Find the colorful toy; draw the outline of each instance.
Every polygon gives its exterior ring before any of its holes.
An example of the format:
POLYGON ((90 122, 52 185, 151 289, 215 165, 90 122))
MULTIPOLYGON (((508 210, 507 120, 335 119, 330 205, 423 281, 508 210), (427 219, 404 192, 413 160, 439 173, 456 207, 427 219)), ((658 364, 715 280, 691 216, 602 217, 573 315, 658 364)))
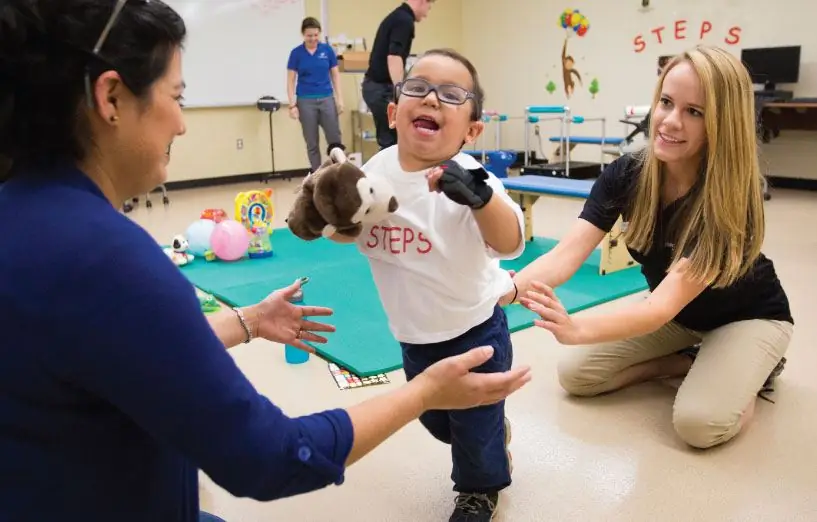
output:
POLYGON ((274 207, 271 199, 272 193, 271 189, 264 190, 255 190, 239 193, 235 199, 235 220, 242 224, 248 231, 259 224, 264 224, 271 235, 273 228, 274 207))
POLYGON ((242 258, 248 251, 250 240, 250 234, 242 224, 237 221, 227 219, 216 224, 214 229, 210 238, 211 249, 215 256, 224 261, 235 261, 242 258))
POLYGON ((308 175, 299 188, 292 210, 287 219, 287 225, 295 236, 308 241, 330 236, 337 232, 352 237, 358 236, 363 228, 363 223, 373 223, 381 221, 399 206, 392 187, 380 177, 367 177, 362 170, 349 161, 341 148, 335 147, 330 152, 329 157, 317 171, 308 175))
POLYGON ((187 239, 181 235, 176 235, 173 239, 170 247, 167 247, 163 249, 166 254, 176 266, 182 266, 186 265, 194 260, 194 256, 188 252, 189 246, 187 239))
POLYGON ((220 222, 227 218, 227 213, 222 209, 211 209, 213 208, 203 210, 200 216, 201 219, 205 219, 210 220, 216 223, 220 222))
POLYGON ((189 252, 197 256, 205 256, 207 251, 210 250, 210 240, 212 233, 216 226, 216 221, 209 219, 203 218, 193 222, 186 230, 185 235, 189 245, 189 252))
POLYGON ((219 311, 221 308, 218 302, 213 295, 202 291, 196 287, 195 291, 199 301, 202 311, 206 314, 213 313, 219 311))
POLYGON ((270 232, 266 224, 262 222, 258 222, 257 224, 251 227, 250 231, 252 235, 249 246, 248 252, 249 258, 263 258, 272 256, 272 246, 270 238, 270 232))

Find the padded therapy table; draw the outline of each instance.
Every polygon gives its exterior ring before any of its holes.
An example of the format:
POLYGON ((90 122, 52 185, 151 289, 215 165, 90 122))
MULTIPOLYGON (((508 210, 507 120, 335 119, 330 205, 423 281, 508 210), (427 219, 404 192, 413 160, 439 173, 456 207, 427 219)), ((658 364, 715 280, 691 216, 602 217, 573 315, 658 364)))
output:
POLYGON ((606 137, 584 136, 571 136, 567 137, 557 136, 549 137, 549 141, 556 143, 569 141, 571 144, 608 145, 620 145, 626 140, 621 137, 606 137))
MULTIPOLYGON (((596 180, 573 179, 533 175, 523 175, 501 179, 507 192, 520 206, 524 214, 526 241, 532 241, 534 237, 532 211, 534 205, 540 197, 544 196, 580 199, 587 199, 596 180)), ((621 237, 623 231, 621 216, 610 231, 605 235, 601 247, 601 261, 599 267, 599 273, 603 275, 631 267, 636 264, 630 255, 621 237)))

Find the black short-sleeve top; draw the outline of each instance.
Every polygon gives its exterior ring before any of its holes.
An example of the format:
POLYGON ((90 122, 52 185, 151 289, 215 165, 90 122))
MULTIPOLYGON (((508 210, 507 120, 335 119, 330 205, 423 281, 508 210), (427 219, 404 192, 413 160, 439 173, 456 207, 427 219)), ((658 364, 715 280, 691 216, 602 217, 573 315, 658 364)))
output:
MULTIPOLYGON (((756 319, 780 320, 793 323, 787 296, 778 278, 772 261, 761 253, 748 273, 729 287, 716 289, 709 286, 675 317, 675 321, 691 330, 708 331, 736 321, 756 319)), ((640 172, 638 161, 630 155, 624 155, 608 165, 595 183, 579 217, 587 221, 605 232, 609 232, 619 217, 627 224, 630 211, 630 203, 640 172)), ((670 222, 682 202, 683 197, 663 209, 655 227, 653 246, 648 253, 638 252, 628 247, 628 251, 636 262, 640 263, 642 272, 651 291, 663 281, 671 264, 674 252, 672 243, 663 236, 663 231, 668 230, 670 222)))

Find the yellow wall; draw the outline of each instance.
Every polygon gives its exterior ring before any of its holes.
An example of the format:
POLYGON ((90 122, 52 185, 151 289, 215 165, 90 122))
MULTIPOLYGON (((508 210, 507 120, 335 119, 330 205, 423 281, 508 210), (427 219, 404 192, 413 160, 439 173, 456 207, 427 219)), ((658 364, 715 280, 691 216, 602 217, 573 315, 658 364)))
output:
MULTIPOLYGON (((211 108, 185 110, 187 134, 175 142, 169 176, 170 182, 265 172, 271 170, 271 161, 268 113, 262 113, 254 107, 211 108), (236 143, 239 139, 243 141, 243 148, 239 150, 236 143)), ((364 38, 370 47, 381 19, 399 4, 399 0, 330 0, 329 5, 328 36, 343 34, 351 38, 364 38)), ((462 0, 441 0, 436 2, 429 17, 418 25, 412 52, 421 52, 426 49, 439 46, 462 48, 462 0)), ((273 114, 273 127, 275 142, 275 170, 308 169, 305 145, 299 123, 290 119, 287 111, 283 110, 273 114)), ((359 85, 363 75, 344 75, 342 86, 346 111, 341 117, 341 126, 345 144, 351 148, 352 136, 351 110, 357 108, 360 102, 359 85)), ((306 14, 320 19, 320 0, 306 0, 306 14)), ((292 42, 293 47, 301 42, 292 42)))

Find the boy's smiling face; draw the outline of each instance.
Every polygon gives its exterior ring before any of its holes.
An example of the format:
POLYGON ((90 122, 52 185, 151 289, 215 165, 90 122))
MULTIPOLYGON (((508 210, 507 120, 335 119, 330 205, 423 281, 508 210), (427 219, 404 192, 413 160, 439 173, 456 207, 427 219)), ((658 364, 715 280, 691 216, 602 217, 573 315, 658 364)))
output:
MULTIPOLYGON (((455 155, 461 150, 463 142, 473 143, 481 133, 484 126, 481 121, 472 121, 473 101, 469 99, 460 105, 441 101, 456 95, 457 89, 447 87, 442 96, 432 90, 424 97, 414 97, 400 92, 396 103, 390 103, 388 110, 389 122, 397 131, 401 161, 405 170, 418 171, 437 165, 455 155)), ((467 68, 460 62, 447 56, 429 55, 422 58, 415 64, 406 80, 421 79, 432 85, 459 86, 464 94, 473 91, 473 80, 467 68)), ((416 87, 422 93, 422 83, 416 87)), ((407 85, 410 90, 415 88, 407 85)))

